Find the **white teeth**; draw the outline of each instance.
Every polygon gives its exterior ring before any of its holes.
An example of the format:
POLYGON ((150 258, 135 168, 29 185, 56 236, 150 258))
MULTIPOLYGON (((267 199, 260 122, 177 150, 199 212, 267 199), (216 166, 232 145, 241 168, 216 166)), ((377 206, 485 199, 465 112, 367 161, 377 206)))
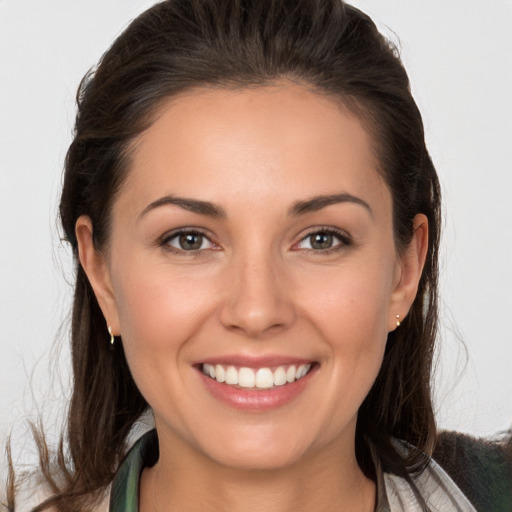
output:
POLYGON ((273 379, 273 375, 272 371, 268 368, 261 368, 256 372, 255 383, 256 387, 264 389, 271 388, 274 384, 273 379))
POLYGON ((213 368, 212 365, 207 364, 203 364, 202 369, 202 370, 205 375, 210 375, 211 377, 211 372, 213 368))
POLYGON ((238 372, 235 367, 231 366, 229 366, 226 371, 225 380, 226 383, 232 385, 238 385, 239 381, 239 376, 238 372))
POLYGON ((280 366, 273 373, 273 384, 277 386, 279 386, 283 385, 287 382, 286 375, 286 371, 284 367, 280 366))
POLYGON ((226 373, 224 369, 221 365, 216 365, 215 368, 215 375, 211 378, 216 378, 217 381, 223 383, 221 382, 225 382, 226 378, 226 373))
POLYGON ((237 368, 233 366, 225 367, 219 364, 214 366, 209 364, 203 364, 202 369, 203 373, 219 382, 246 388, 268 389, 274 386, 281 386, 302 378, 309 372, 312 364, 303 364, 298 367, 294 365, 288 366, 279 366, 273 370, 267 367, 256 369, 245 367, 237 368))
POLYGON ((294 366, 290 366, 287 371, 286 374, 286 378, 288 383, 289 382, 290 383, 294 381, 296 376, 296 367, 294 366))
POLYGON ((297 369, 296 378, 297 379, 299 379, 306 375, 306 374, 308 370, 307 365, 302 365, 297 369))
POLYGON ((254 370, 250 368, 242 367, 239 371, 239 381, 238 383, 240 387, 251 388, 255 387, 255 374, 254 370))

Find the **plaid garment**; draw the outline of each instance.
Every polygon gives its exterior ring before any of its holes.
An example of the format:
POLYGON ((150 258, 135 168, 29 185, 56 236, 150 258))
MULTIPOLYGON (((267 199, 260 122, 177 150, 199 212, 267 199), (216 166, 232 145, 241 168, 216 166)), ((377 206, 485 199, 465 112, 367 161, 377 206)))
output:
MULTIPOLYGON (((500 443, 474 439, 468 436, 451 432, 441 433, 434 455, 435 461, 420 476, 415 479, 412 487, 401 478, 382 472, 377 460, 377 489, 378 501, 375 512, 407 512, 424 511, 413 497, 419 492, 425 498, 431 511, 440 512, 456 511, 469 512, 475 509, 479 512, 512 512, 512 433, 500 443)), ((138 512, 139 488, 140 475, 144 467, 151 466, 158 460, 158 439, 155 430, 151 430, 142 436, 134 445, 121 465, 111 488, 110 512, 138 512)))
POLYGON ((476 439, 466 435, 454 432, 444 432, 440 433, 433 457, 444 469, 463 492, 479 512, 512 512, 512 429, 503 435, 501 439, 493 441, 482 439, 476 439))

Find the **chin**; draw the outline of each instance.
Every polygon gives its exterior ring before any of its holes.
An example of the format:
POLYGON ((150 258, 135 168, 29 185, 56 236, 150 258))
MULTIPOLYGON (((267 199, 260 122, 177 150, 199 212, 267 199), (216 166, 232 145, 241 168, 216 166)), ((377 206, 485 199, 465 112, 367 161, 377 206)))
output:
POLYGON ((231 468, 240 471, 263 471, 278 470, 290 467, 300 461, 301 457, 297 454, 276 452, 270 453, 266 450, 262 452, 232 452, 225 457, 218 458, 216 462, 223 466, 231 468))
POLYGON ((251 471, 266 470, 276 470, 292 466, 298 463, 305 455, 307 451, 304 446, 299 440, 290 439, 290 436, 281 436, 271 439, 257 439, 256 436, 252 437, 245 437, 241 439, 235 439, 231 438, 229 443, 223 444, 217 443, 206 452, 212 460, 223 466, 239 470, 251 471))

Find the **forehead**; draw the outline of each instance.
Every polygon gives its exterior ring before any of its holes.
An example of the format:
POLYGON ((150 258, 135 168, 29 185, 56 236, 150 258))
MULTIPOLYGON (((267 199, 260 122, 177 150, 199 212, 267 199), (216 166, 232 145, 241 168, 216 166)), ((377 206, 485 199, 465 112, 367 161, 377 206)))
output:
POLYGON ((216 202, 228 202, 235 197, 256 200, 282 203, 306 196, 344 192, 365 196, 370 200, 387 200, 388 190, 377 171, 377 163, 370 138, 359 119, 333 99, 302 86, 287 83, 269 86, 231 90, 221 89, 196 89, 172 98, 160 107, 153 125, 139 136, 134 146, 129 173, 124 188, 136 193, 139 203, 148 203, 165 194, 183 195, 216 202))

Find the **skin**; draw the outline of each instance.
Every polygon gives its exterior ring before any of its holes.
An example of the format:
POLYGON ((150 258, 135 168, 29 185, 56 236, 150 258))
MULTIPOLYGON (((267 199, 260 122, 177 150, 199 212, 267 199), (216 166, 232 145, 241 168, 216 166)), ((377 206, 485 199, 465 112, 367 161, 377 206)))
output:
POLYGON ((364 477, 356 462, 354 443, 357 412, 380 369, 388 332, 395 330, 397 313, 403 319, 414 300, 427 249, 427 222, 423 214, 414 218, 414 235, 410 247, 398 255, 393 238, 391 193, 378 173, 371 141, 358 119, 337 103, 302 86, 282 82, 271 86, 238 90, 198 89, 173 98, 162 107, 155 123, 137 139, 128 176, 113 206, 111 235, 108 247, 99 252, 93 245, 90 219, 81 216, 76 225, 80 256, 108 324, 121 338, 135 382, 154 411, 160 443, 160 459, 154 467, 143 471, 140 510, 165 510, 168 502, 174 510, 285 511, 374 510, 375 484, 364 477), (316 368, 301 393, 283 406, 269 411, 240 411, 214 398, 206 389, 196 365, 204 359, 234 354, 250 356, 277 355, 314 360, 316 368), (208 201, 223 209, 224 218, 193 212, 175 204, 147 207, 167 195, 208 201), (289 214, 296 202, 331 194, 348 194, 367 204, 351 201, 338 202, 301 214, 289 214), (194 228, 205 235, 200 250, 186 252, 173 235, 182 227, 194 228), (310 234, 338 230, 329 250, 312 248, 310 234))

